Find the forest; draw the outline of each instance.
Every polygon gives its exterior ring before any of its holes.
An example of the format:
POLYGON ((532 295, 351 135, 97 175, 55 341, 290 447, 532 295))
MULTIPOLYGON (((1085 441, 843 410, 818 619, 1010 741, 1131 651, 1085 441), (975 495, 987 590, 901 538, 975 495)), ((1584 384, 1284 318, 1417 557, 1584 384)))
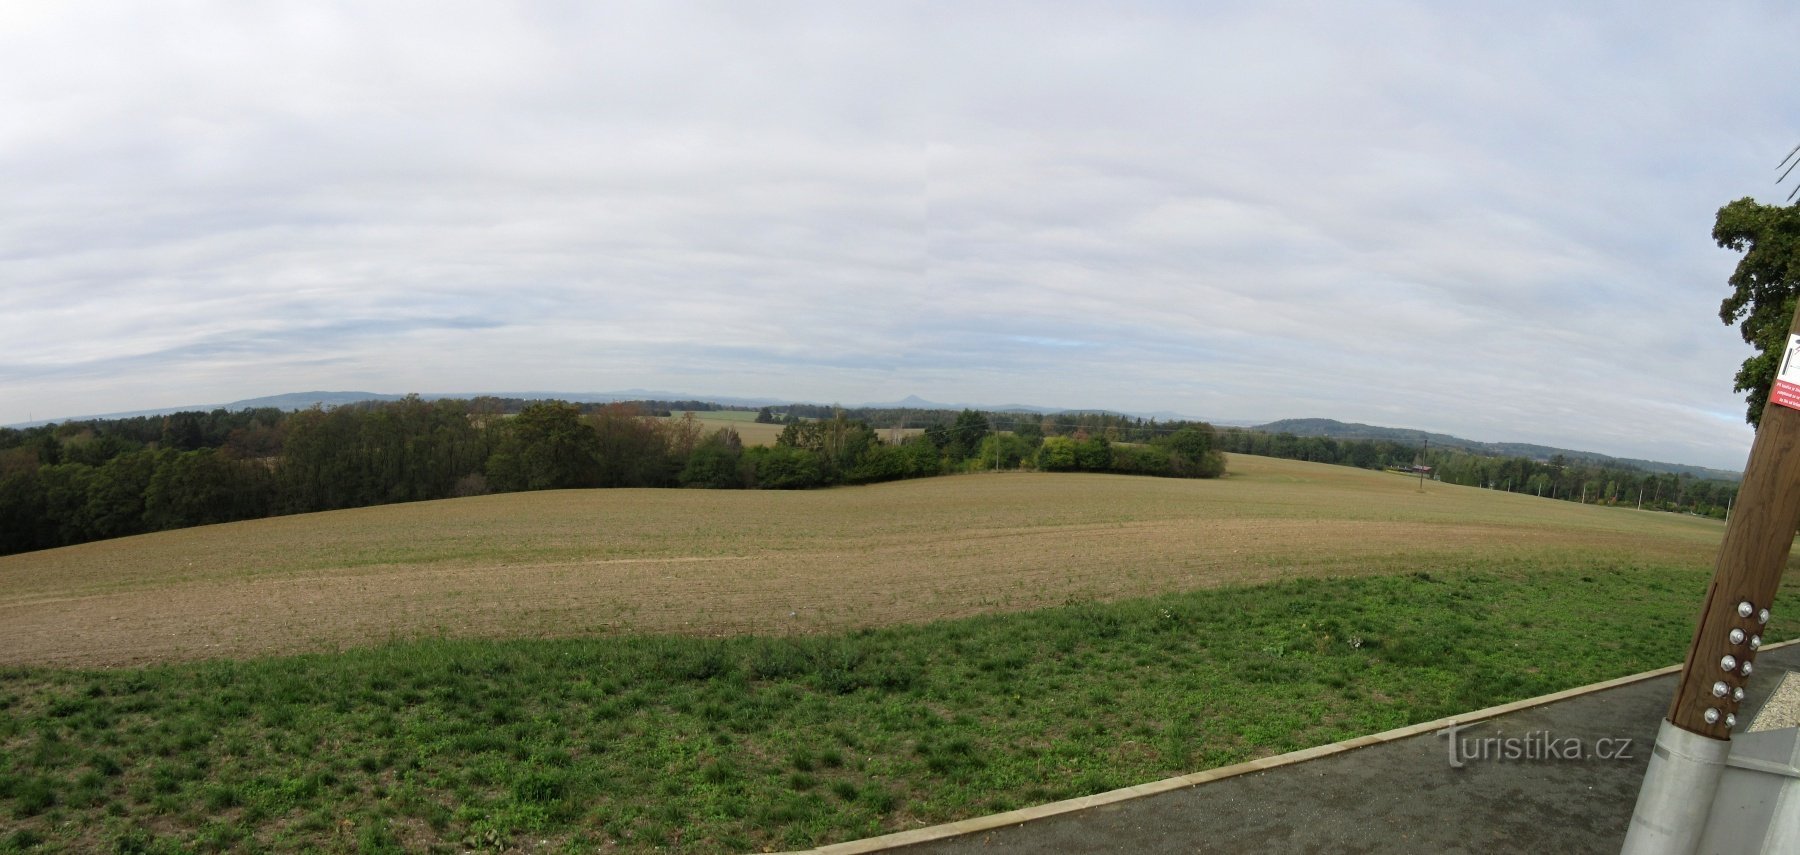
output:
POLYGON ((993 469, 1111 472, 1185 478, 1218 477, 1225 469, 1212 426, 1198 422, 1148 424, 1105 414, 1064 415, 1019 421, 1016 415, 942 411, 855 411, 797 406, 779 414, 785 426, 773 446, 745 445, 732 427, 707 428, 692 413, 720 409, 698 401, 584 404, 492 398, 427 400, 413 398, 293 411, 273 409, 221 410, 108 420, 73 421, 24 429, 0 429, 0 555, 162 530, 269 516, 526 490, 617 487, 686 487, 724 489, 802 489, 993 469), (920 433, 890 442, 875 426, 922 428, 920 433))
POLYGON ((1456 449, 1424 448, 1420 445, 1389 440, 1339 439, 1229 428, 1218 434, 1217 445, 1223 451, 1370 468, 1414 471, 1415 466, 1430 467, 1429 477, 1437 481, 1570 501, 1688 513, 1723 519, 1734 501, 1739 485, 1736 481, 1702 478, 1682 473, 1657 473, 1626 465, 1611 465, 1554 455, 1542 461, 1520 456, 1483 455, 1456 449))
POLYGON ((1389 440, 1339 439, 1231 428, 1219 432, 1205 422, 1161 422, 1108 413, 988 413, 971 410, 852 409, 800 404, 760 410, 755 421, 785 425, 774 446, 746 445, 731 427, 709 428, 693 415, 732 408, 699 401, 647 401, 601 404, 493 398, 424 400, 413 398, 292 411, 267 408, 67 422, 24 429, 0 428, 0 555, 168 529, 277 515, 526 490, 611 487, 681 487, 723 489, 804 489, 995 469, 1109 472, 1206 479, 1224 474, 1223 451, 1382 470, 1427 466, 1432 480, 1564 500, 1724 517, 1736 497, 1737 483, 1552 456, 1545 460, 1431 448, 1389 440))

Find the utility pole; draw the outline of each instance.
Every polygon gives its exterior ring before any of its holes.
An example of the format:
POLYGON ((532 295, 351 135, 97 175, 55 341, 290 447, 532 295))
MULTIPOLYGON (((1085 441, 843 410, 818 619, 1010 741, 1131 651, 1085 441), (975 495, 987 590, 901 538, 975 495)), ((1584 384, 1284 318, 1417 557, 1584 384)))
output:
MULTIPOLYGON (((1779 374, 1761 419, 1739 491, 1746 499, 1746 511, 1729 521, 1673 700, 1660 728, 1623 849, 1625 855, 1693 855, 1708 824, 1732 748, 1731 737, 1740 704, 1800 521, 1800 393, 1800 371, 1779 374)), ((1800 315, 1797 311, 1787 340, 1790 351, 1800 346, 1800 315)))
POLYGON ((1427 436, 1422 447, 1418 472, 1419 476, 1418 492, 1424 492, 1423 488, 1428 457, 1429 437, 1427 436))

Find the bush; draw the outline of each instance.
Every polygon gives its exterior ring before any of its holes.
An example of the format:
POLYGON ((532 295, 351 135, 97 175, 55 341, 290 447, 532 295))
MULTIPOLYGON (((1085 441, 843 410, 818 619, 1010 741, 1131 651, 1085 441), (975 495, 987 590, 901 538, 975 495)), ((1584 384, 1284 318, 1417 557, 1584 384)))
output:
POLYGON ((1169 452, 1152 446, 1132 445, 1120 445, 1112 450, 1112 471, 1130 474, 1161 476, 1168 476, 1174 474, 1172 467, 1172 457, 1169 452))
POLYGON ((823 470, 817 457, 810 452, 796 448, 781 446, 768 447, 758 447, 747 450, 744 457, 752 466, 757 487, 768 489, 804 489, 818 486, 824 483, 823 470))

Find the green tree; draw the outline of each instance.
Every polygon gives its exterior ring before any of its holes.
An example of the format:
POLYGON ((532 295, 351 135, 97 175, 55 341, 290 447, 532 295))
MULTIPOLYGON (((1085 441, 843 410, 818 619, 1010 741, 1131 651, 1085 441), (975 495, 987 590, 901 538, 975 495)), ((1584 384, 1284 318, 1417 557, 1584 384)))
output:
POLYGON ((741 469, 743 447, 739 435, 731 427, 718 429, 699 443, 693 450, 679 476, 679 481, 683 486, 719 489, 743 487, 745 479, 741 469))
MULTIPOLYGON (((1185 477, 1211 478, 1223 474, 1224 462, 1222 454, 1214 448, 1215 434, 1210 425, 1201 424, 1184 426, 1166 437, 1160 439, 1157 444, 1168 450, 1170 456, 1169 465, 1170 474, 1185 477)), ((1331 447, 1333 462, 1336 457, 1336 444, 1331 447)))
POLYGON ((769 489, 805 489, 818 486, 824 482, 819 456, 800 448, 778 445, 771 447, 758 447, 747 450, 744 456, 746 461, 752 466, 757 487, 769 489))
POLYGON ((495 488, 503 491, 557 489, 596 486, 600 480, 598 461, 600 441, 595 429, 582 420, 579 408, 566 402, 550 401, 530 405, 513 418, 501 423, 504 435, 488 461, 487 476, 495 488))
POLYGON ((1800 294, 1800 204, 1783 207, 1759 204, 1747 197, 1725 205, 1718 212, 1712 236, 1719 246, 1744 253, 1728 282, 1734 290, 1720 305, 1720 320, 1727 325, 1736 323, 1744 341, 1756 349, 1756 353, 1745 360, 1735 378, 1734 390, 1747 393, 1747 422, 1758 425, 1786 346, 1788 329, 1800 294))
POLYGON ((271 478, 267 469, 258 463, 233 460, 207 447, 196 451, 168 454, 161 458, 144 494, 146 524, 152 529, 169 529, 254 518, 267 515, 273 494, 271 478))
POLYGON ((1112 444, 1104 435, 1096 435, 1076 443, 1074 451, 1078 468, 1087 471, 1107 471, 1112 465, 1112 444))
POLYGON ((983 439, 990 434, 990 424, 988 418, 982 413, 964 408, 948 430, 948 445, 945 452, 954 460, 968 459, 976 455, 983 439))
POLYGON ((1038 450, 1037 459, 1037 468, 1046 471, 1071 471, 1077 469, 1079 464, 1076 453, 1076 442, 1068 437, 1060 436, 1051 436, 1044 439, 1038 450))
POLYGON ((85 512, 92 528, 91 535, 97 538, 108 538, 140 533, 146 530, 143 499, 157 468, 157 452, 144 450, 118 456, 108 461, 97 470, 88 494, 85 512))
MULTIPOLYGON (((671 454, 670 447, 684 444, 685 438, 668 438, 659 420, 647 416, 633 403, 609 404, 588 417, 595 440, 594 456, 598 463, 596 480, 583 482, 580 486, 623 487, 656 487, 674 484, 687 457, 684 452, 678 457, 671 454)), ((698 423, 690 423, 696 434, 698 423)))
POLYGON ((1035 455, 1037 439, 1028 440, 1015 434, 1000 433, 989 435, 983 439, 977 454, 971 462, 975 469, 979 470, 991 468, 1014 469, 1018 468, 1024 460, 1029 459, 1035 455))
POLYGON ((54 546, 46 513, 44 484, 36 468, 0 476, 0 554, 15 553, 54 546))

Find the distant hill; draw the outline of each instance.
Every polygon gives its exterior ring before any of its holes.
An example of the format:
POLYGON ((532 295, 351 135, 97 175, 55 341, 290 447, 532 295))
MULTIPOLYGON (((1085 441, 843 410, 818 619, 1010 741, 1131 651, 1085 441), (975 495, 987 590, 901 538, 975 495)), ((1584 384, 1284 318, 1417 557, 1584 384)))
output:
POLYGON ((316 405, 328 407, 367 401, 388 401, 401 400, 404 396, 398 395, 351 391, 341 392, 314 391, 309 392, 281 394, 237 401, 207 409, 223 409, 231 411, 246 409, 272 408, 284 410, 296 410, 307 409, 316 405))
POLYGON ((1560 455, 1568 459, 1615 465, 1631 466, 1645 471, 1733 481, 1742 480, 1741 472, 1684 464, 1616 457, 1598 453, 1522 443, 1476 441, 1450 435, 1411 429, 1377 426, 1318 418, 1284 419, 1248 428, 1262 432, 1349 439, 1382 440, 1421 445, 1427 440, 1435 446, 1497 456, 1520 457, 1541 461, 1560 455))
POLYGON ((1191 417, 1169 411, 1143 412, 1129 412, 1091 408, 1072 408, 1013 403, 1005 404, 951 403, 929 401, 916 395, 910 395, 901 400, 892 402, 870 402, 859 405, 860 409, 972 410, 1002 413, 1029 413, 1043 415, 1051 415, 1063 413, 1089 413, 1128 416, 1133 418, 1154 419, 1161 421, 1190 419, 1191 417))
MULTIPOLYGON (((403 399, 405 395, 356 391, 312 391, 273 395, 230 402, 166 407, 134 411, 72 416, 1 425, 10 428, 21 429, 56 423, 98 420, 109 420, 168 415, 179 412, 208 412, 219 409, 231 411, 262 408, 273 408, 286 411, 306 409, 315 406, 331 407, 369 401, 394 401, 403 399)), ((736 398, 683 394, 634 389, 617 392, 579 393, 538 391, 514 392, 423 393, 418 396, 424 400, 453 399, 467 400, 483 396, 529 400, 562 400, 579 403, 600 403, 636 400, 699 400, 731 406, 759 407, 787 403, 786 399, 736 398)))

